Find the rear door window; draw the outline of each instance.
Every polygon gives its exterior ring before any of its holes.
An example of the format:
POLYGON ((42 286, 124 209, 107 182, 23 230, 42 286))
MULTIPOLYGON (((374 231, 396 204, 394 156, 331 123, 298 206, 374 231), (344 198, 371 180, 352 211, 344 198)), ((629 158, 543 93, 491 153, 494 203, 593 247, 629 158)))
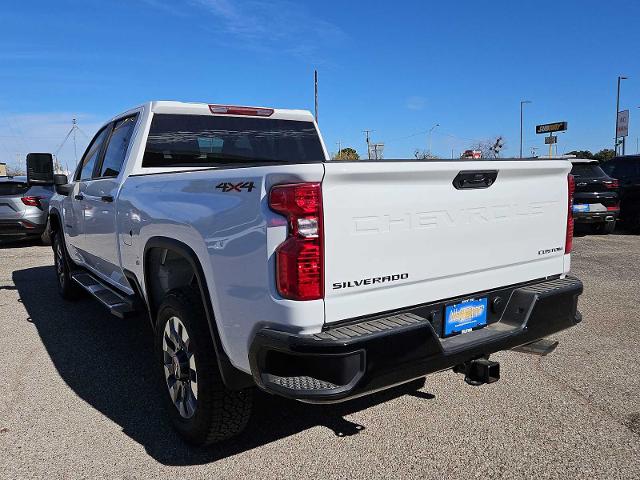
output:
POLYGON ((125 159, 129 144, 134 131, 137 115, 136 115, 116 121, 106 148, 103 161, 97 177, 117 177, 120 172, 125 159))
POLYGON ((143 167, 192 166, 217 166, 242 163, 256 164, 273 162, 278 163, 304 163, 324 161, 324 152, 317 132, 313 122, 249 117, 229 117, 206 115, 155 114, 152 121, 143 161, 143 167))

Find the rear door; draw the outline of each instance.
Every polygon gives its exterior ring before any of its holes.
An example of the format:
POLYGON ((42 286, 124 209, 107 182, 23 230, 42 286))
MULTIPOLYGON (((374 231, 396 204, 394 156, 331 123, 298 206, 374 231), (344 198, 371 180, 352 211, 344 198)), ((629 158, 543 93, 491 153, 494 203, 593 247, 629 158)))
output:
POLYGON ((136 114, 116 121, 107 129, 108 133, 102 155, 95 168, 91 179, 87 181, 84 190, 84 213, 85 251, 88 266, 121 286, 127 286, 119 261, 119 250, 116 231, 116 215, 115 200, 117 196, 121 180, 121 173, 138 117, 136 114))
POLYGON ((567 177, 571 164, 566 161, 460 161, 388 162, 326 162, 323 184, 323 200, 325 237, 325 302, 327 322, 441 300, 563 273, 567 218, 567 177), (454 181, 461 173, 469 181, 455 188, 454 181), (495 172, 495 181, 489 181, 495 172))

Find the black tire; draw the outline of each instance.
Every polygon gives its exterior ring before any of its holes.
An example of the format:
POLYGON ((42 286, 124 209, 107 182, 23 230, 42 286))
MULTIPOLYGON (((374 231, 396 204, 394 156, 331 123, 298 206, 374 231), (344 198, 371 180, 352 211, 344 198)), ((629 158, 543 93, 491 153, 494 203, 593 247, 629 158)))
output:
POLYGON ((44 231, 41 235, 40 237, 42 245, 52 245, 52 241, 50 224, 50 220, 48 219, 47 218, 47 223, 44 231))
POLYGON ((189 443, 200 446, 207 445, 224 440, 242 432, 246 426, 251 414, 253 389, 234 391, 227 389, 222 380, 202 301, 199 292, 189 286, 170 291, 158 309, 156 326, 155 341, 158 368, 161 372, 161 378, 164 401, 175 429, 189 443), (176 334, 171 332, 171 326, 179 328, 173 330, 176 334), (187 341, 182 340, 186 331, 187 341), (190 363, 191 357, 195 363, 190 363))
POLYGON ((630 232, 634 234, 640 234, 640 212, 637 212, 630 215, 624 219, 624 227, 630 232))
POLYGON ((593 233, 598 234, 610 234, 614 232, 616 224, 615 219, 614 221, 606 222, 595 223, 591 225, 591 229, 593 233))
POLYGON ((52 240, 52 244, 54 256, 54 265, 56 273, 59 294, 66 300, 74 300, 78 298, 82 295, 81 287, 74 282, 70 277, 70 269, 71 261, 68 256, 62 233, 58 232, 53 235, 52 240))

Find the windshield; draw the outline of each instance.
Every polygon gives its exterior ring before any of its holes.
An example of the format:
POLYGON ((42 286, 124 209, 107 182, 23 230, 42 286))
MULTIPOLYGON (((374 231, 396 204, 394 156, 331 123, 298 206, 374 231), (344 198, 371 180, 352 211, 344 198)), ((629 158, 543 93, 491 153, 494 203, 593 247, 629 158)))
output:
POLYGON ((190 166, 213 166, 232 163, 303 163, 324 161, 324 154, 318 134, 312 122, 250 117, 232 117, 201 115, 156 114, 153 118, 144 156, 142 167, 190 166))

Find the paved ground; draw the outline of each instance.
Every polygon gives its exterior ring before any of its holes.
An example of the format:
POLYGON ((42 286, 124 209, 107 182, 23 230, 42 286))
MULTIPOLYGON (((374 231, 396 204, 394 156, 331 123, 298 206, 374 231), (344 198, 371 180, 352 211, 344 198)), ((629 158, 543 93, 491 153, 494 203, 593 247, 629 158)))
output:
POLYGON ((502 381, 479 388, 468 387, 457 374, 444 373, 429 377, 426 386, 417 391, 405 388, 335 407, 314 407, 264 396, 246 435, 231 443, 205 450, 194 450, 185 446, 172 431, 155 396, 150 337, 146 322, 116 320, 89 299, 66 305, 57 296, 50 249, 31 245, 0 249, 0 478, 136 478, 180 476, 186 478, 457 478, 640 478, 640 325, 637 312, 640 275, 640 236, 614 235, 576 238, 573 271, 585 281, 585 293, 581 301, 584 323, 555 337, 562 341, 555 354, 542 358, 509 352, 495 356, 502 362, 502 381))

